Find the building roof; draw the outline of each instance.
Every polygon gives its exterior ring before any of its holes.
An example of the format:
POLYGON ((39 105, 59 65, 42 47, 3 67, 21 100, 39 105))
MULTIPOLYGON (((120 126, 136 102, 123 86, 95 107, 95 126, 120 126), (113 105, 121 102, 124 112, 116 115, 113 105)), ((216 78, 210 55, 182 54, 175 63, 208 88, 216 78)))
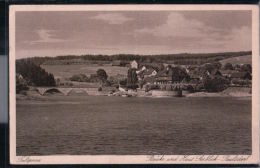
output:
POLYGON ((231 76, 233 78, 244 78, 249 77, 252 75, 250 73, 246 72, 234 72, 236 73, 232 73, 231 76))
POLYGON ((156 76, 159 77, 165 77, 170 76, 171 78, 172 74, 172 70, 170 68, 169 70, 165 69, 163 70, 158 72, 156 76))
POLYGON ((223 74, 229 74, 236 73, 238 71, 232 70, 221 70, 220 72, 223 74))
POLYGON ((135 63, 139 63, 135 60, 134 60, 130 62, 130 64, 135 63))
POLYGON ((159 76, 161 77, 156 77, 156 81, 172 81, 172 77, 169 76, 165 77, 159 76))
POLYGON ((153 77, 147 77, 143 80, 147 83, 153 83, 157 80, 153 77))
POLYGON ((201 77, 197 74, 191 73, 193 74, 189 74, 190 78, 195 79, 197 79, 201 77))
POLYGON ((152 69, 148 69, 143 72, 143 75, 151 75, 153 71, 157 71, 155 70, 151 68, 152 69))
POLYGON ((222 73, 217 69, 213 69, 210 74, 213 75, 222 75, 222 73))

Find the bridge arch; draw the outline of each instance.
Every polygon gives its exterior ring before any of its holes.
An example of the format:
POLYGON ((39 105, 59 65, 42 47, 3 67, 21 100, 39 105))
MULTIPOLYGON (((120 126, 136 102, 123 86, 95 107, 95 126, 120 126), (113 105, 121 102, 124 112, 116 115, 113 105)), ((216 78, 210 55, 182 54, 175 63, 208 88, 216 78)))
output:
POLYGON ((73 88, 66 94, 69 95, 88 95, 88 93, 85 89, 81 88, 73 88))
POLYGON ((70 88, 54 87, 36 87, 37 91, 42 95, 45 95, 47 93, 51 93, 56 92, 64 94, 65 96, 75 94, 93 95, 97 95, 98 89, 96 88, 70 88))
POLYGON ((55 93, 60 93, 64 94, 62 91, 57 88, 49 88, 45 90, 42 95, 47 95, 45 94, 52 93, 50 94, 55 93))

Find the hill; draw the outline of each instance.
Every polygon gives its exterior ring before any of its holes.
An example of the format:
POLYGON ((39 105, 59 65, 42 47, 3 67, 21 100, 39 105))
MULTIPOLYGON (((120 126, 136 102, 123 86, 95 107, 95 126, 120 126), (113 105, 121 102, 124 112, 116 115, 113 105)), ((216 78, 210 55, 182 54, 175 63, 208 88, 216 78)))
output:
POLYGON ((220 61, 222 64, 223 65, 227 63, 236 64, 252 64, 252 55, 246 55, 244 56, 239 56, 230 58, 224 59, 220 61))
POLYGON ((81 56, 72 55, 52 57, 35 57, 20 59, 16 61, 21 61, 23 60, 32 62, 36 64, 37 65, 47 64, 48 65, 54 65, 61 64, 59 65, 67 64, 65 65, 72 64, 84 64, 96 62, 97 63, 105 63, 115 61, 119 61, 117 60, 128 62, 135 60, 139 62, 152 63, 166 63, 170 64, 189 65, 200 65, 206 63, 215 62, 234 57, 249 55, 253 54, 252 53, 251 51, 242 51, 238 52, 234 52, 214 53, 189 53, 173 54, 149 55, 137 55, 129 54, 107 55, 79 55, 81 56))

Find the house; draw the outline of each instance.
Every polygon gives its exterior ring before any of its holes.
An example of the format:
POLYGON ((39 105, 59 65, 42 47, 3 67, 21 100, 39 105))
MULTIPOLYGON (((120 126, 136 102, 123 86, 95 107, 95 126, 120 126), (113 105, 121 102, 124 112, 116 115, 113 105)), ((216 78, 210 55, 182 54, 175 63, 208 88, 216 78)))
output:
POLYGON ((143 72, 143 76, 144 78, 149 77, 156 76, 157 75, 157 71, 153 69, 148 69, 144 71, 143 72))
POLYGON ((252 75, 248 72, 234 72, 236 73, 232 73, 231 76, 232 79, 236 79, 251 80, 252 79, 252 75))
POLYGON ((210 75, 217 76, 222 76, 222 74, 219 70, 215 69, 213 69, 210 73, 210 75))
POLYGON ((238 72, 234 70, 222 70, 220 71, 222 75, 222 76, 230 78, 231 76, 231 74, 238 72))
POLYGON ((172 82, 172 76, 173 72, 171 68, 166 68, 163 70, 158 72, 155 77, 155 83, 153 84, 171 84, 172 82))
POLYGON ((144 66, 144 65, 135 72, 138 74, 146 70, 147 69, 146 66, 144 66))
POLYGON ((145 83, 148 84, 154 84, 156 81, 157 80, 153 77, 148 77, 144 79, 145 83))
POLYGON ((128 91, 126 87, 119 86, 119 91, 123 92, 127 92, 128 91))
POLYGON ((134 60, 130 63, 131 67, 132 68, 138 69, 138 64, 136 60, 134 60))
POLYGON ((172 77, 170 76, 160 76, 155 78, 155 83, 153 84, 171 84, 172 82, 172 77))
POLYGON ((197 80, 195 81, 199 80, 198 81, 202 79, 203 78, 198 75, 199 74, 192 73, 190 75, 189 73, 190 79, 191 80, 197 80))
POLYGON ((20 74, 16 74, 16 79, 21 80, 23 80, 24 79, 22 75, 20 74))
POLYGON ((164 63, 163 62, 163 66, 166 67, 170 64, 164 63))

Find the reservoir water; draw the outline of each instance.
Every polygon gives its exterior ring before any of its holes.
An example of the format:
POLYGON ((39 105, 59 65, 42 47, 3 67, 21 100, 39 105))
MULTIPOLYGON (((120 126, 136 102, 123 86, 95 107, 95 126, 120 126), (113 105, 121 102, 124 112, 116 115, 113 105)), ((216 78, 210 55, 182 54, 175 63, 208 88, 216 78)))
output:
POLYGON ((138 98, 134 97, 130 98, 98 96, 43 96, 43 99, 23 100, 17 100, 16 120, 17 136, 17 155, 51 155, 55 154, 78 155, 123 155, 158 154, 179 155, 194 154, 198 155, 207 154, 217 154, 221 155, 234 154, 251 154, 251 98, 246 99, 227 97, 210 97, 156 98, 138 98))

